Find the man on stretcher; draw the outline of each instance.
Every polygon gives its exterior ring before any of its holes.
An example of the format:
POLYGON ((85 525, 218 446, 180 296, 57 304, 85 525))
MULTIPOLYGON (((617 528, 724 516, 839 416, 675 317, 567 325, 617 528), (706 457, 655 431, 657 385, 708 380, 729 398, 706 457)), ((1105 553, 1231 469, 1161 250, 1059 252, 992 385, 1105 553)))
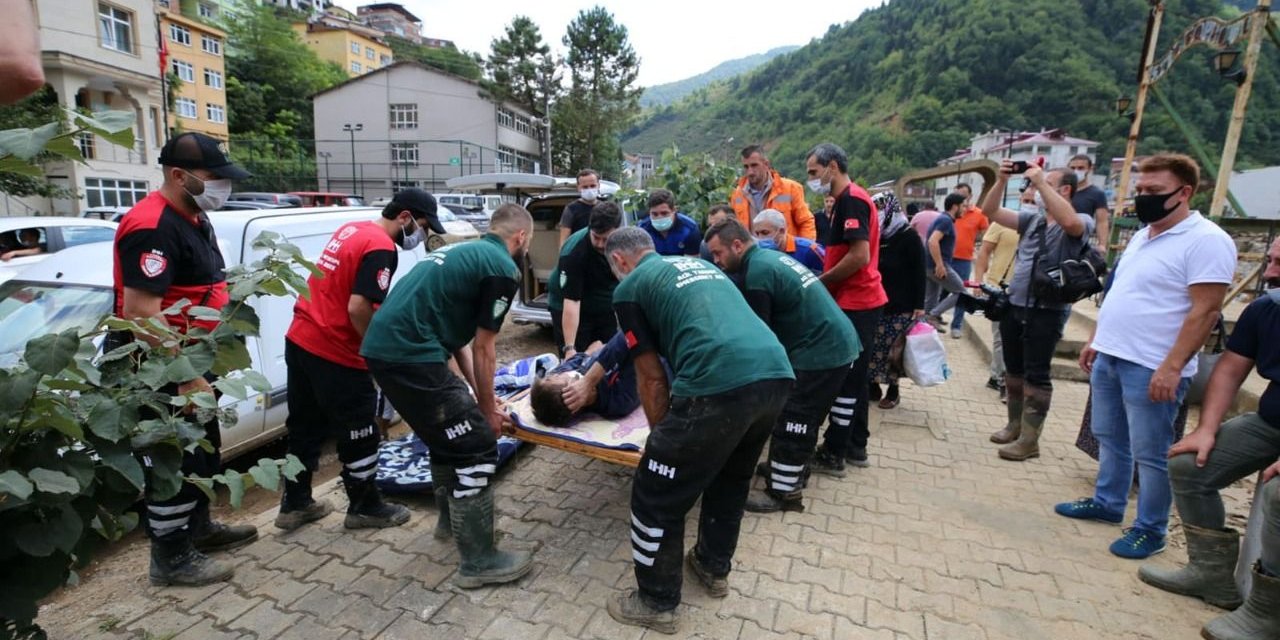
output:
POLYGON ((576 353, 534 381, 530 394, 530 406, 535 418, 546 426, 563 426, 582 411, 589 411, 609 419, 623 418, 641 405, 636 383, 636 373, 624 335, 618 331, 606 344, 592 343, 585 353, 576 353))

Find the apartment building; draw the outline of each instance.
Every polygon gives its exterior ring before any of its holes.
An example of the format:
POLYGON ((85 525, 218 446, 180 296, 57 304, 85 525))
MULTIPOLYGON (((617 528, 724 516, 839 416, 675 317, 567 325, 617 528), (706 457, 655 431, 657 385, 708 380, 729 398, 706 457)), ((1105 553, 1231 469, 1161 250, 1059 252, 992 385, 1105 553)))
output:
MULTIPOLYGON (((1056 128, 1037 131, 993 131, 973 136, 970 148, 957 150, 952 156, 938 162, 938 167, 978 159, 989 159, 999 163, 1006 158, 1031 162, 1044 158, 1046 168, 1065 168, 1072 157, 1083 153, 1094 160, 1096 174, 1090 182, 1100 185, 1105 183, 1105 167, 1097 167, 1096 155, 1098 142, 1069 136, 1064 129, 1056 128)), ((939 203, 961 182, 970 182, 975 193, 981 191, 980 179, 975 175, 962 175, 936 180, 934 186, 934 197, 939 203)), ((1006 201, 1016 201, 1021 181, 1011 179, 1006 201)))
POLYGON ((158 2, 157 9, 168 81, 175 83, 170 89, 175 96, 167 119, 171 130, 200 132, 224 140, 228 140, 228 127, 225 85, 226 77, 224 54, 227 33, 211 25, 217 18, 220 7, 215 3, 203 1, 182 3, 187 11, 194 12, 195 16, 183 15, 176 0, 158 2))
POLYGON ((344 15, 332 11, 303 22, 294 23, 293 27, 305 44, 322 59, 338 64, 353 78, 391 64, 393 57, 392 51, 383 39, 383 32, 359 23, 348 12, 344 15))
POLYGON ((422 44, 423 39, 421 35, 422 21, 398 3, 376 3, 357 7, 357 13, 359 17, 365 24, 386 34, 406 39, 416 44, 422 44))

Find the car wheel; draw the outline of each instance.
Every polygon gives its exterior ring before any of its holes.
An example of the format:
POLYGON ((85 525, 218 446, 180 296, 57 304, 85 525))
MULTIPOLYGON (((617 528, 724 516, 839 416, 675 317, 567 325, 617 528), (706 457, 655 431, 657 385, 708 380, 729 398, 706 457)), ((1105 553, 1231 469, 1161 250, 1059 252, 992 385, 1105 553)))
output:
POLYGON ((442 235, 433 234, 428 237, 426 244, 428 249, 432 251, 439 249, 447 244, 446 240, 442 235))

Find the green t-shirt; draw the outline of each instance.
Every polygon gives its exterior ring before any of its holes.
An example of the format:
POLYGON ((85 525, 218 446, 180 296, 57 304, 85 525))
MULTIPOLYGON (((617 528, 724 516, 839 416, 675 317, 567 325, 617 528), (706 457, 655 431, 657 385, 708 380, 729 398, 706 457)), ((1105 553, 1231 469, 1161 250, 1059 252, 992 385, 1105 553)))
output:
POLYGON ((752 245, 743 256, 743 275, 741 287, 748 304, 774 332, 789 354, 792 366, 797 370, 816 371, 851 365, 863 349, 854 328, 828 291, 805 265, 782 252, 765 250, 752 245))
POLYGON ((583 240, 590 230, 585 227, 569 235, 560 251, 558 260, 548 279, 548 308, 555 311, 561 311, 563 307, 563 297, 561 293, 562 277, 560 262, 583 240))
POLYGON ((614 306, 628 343, 635 353, 654 349, 669 362, 676 376, 671 388, 672 395, 690 397, 714 395, 763 380, 795 378, 785 350, 771 331, 751 309, 730 280, 715 266, 694 257, 674 256, 665 257, 652 253, 643 257, 633 272, 623 279, 614 292, 614 306))
POLYGON ((517 289, 517 267, 502 240, 497 235, 487 234, 478 240, 445 246, 429 254, 396 284, 373 317, 363 341, 360 353, 365 357, 397 363, 445 363, 453 352, 470 342, 480 327, 496 332, 500 329, 517 289))

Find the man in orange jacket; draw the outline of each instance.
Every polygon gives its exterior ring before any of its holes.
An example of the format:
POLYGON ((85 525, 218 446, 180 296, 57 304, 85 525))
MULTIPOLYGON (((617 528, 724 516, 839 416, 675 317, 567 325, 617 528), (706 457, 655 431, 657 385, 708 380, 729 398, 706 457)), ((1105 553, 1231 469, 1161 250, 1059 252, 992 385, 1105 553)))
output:
POLYGON ((750 228, 756 215, 766 209, 774 209, 782 213, 786 221, 788 234, 813 240, 817 239, 815 219, 805 200, 803 187, 799 183, 783 177, 771 167, 764 150, 760 145, 749 145, 741 151, 745 176, 739 180, 730 198, 730 203, 738 219, 746 228, 750 228))

